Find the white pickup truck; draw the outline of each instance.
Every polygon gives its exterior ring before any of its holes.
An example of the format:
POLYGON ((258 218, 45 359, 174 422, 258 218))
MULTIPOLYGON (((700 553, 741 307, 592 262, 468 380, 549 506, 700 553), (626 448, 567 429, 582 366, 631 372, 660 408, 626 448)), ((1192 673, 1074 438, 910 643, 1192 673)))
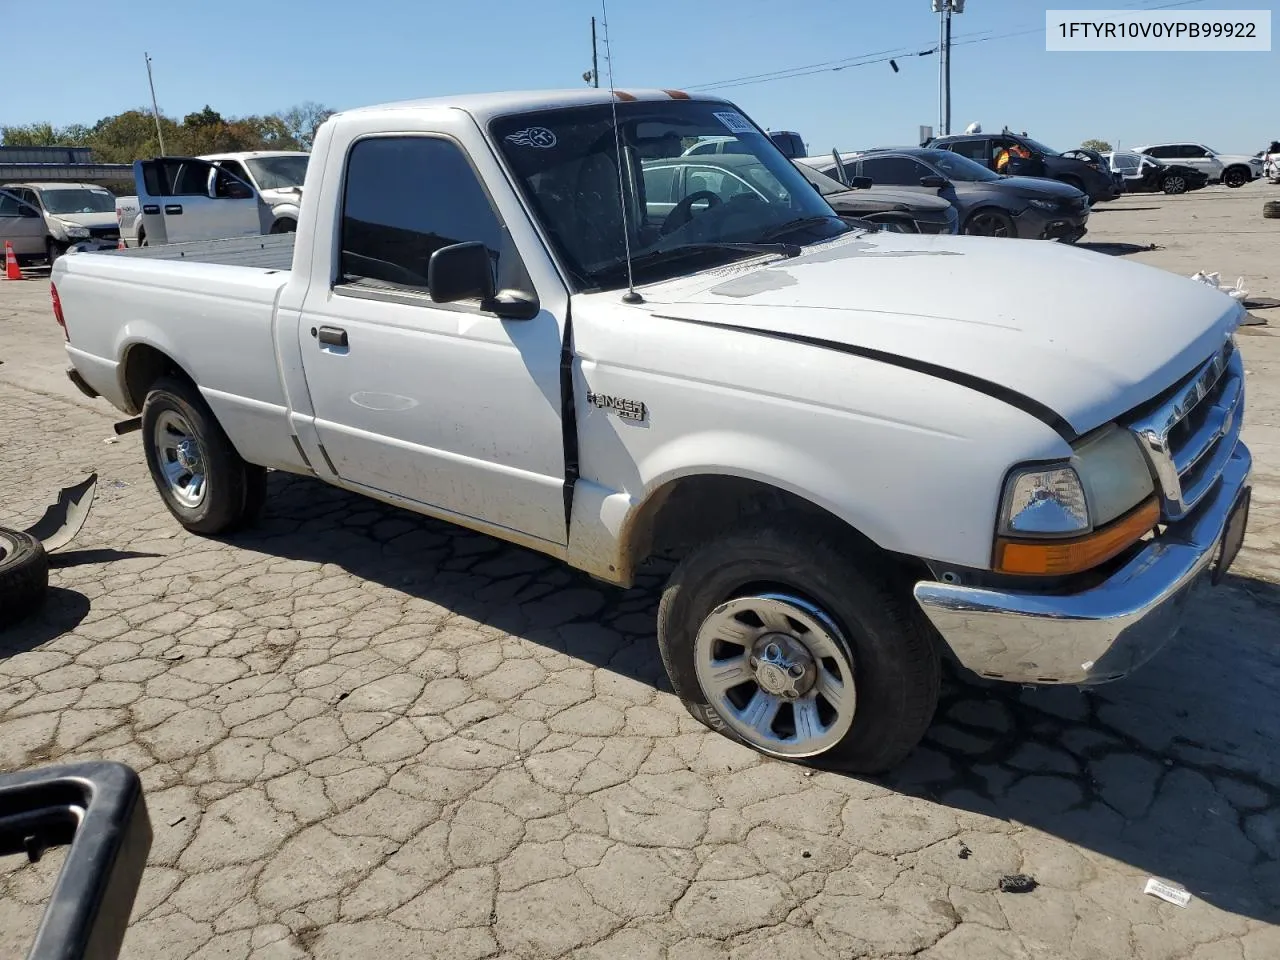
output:
POLYGON ((1173 635, 1194 585, 1221 576, 1236 555, 1247 518, 1251 456, 1240 438, 1245 376, 1233 336, 1244 310, 1220 292, 1166 272, 1058 244, 868 232, 842 221, 761 130, 728 102, 671 91, 582 91, 417 101, 341 113, 323 124, 312 155, 296 234, 63 257, 53 271, 54 305, 79 388, 140 419, 145 456, 164 503, 189 531, 218 535, 250 521, 263 502, 265 468, 299 473, 544 552, 610 584, 628 585, 652 556, 679 557, 660 604, 655 642, 677 694, 700 721, 769 755, 859 771, 885 771, 909 753, 931 723, 943 655, 981 676, 1022 683, 1085 684, 1116 679, 1142 663, 1173 635), (762 164, 758 195, 708 178, 675 203, 647 203, 659 167, 693 137, 736 136, 762 164))

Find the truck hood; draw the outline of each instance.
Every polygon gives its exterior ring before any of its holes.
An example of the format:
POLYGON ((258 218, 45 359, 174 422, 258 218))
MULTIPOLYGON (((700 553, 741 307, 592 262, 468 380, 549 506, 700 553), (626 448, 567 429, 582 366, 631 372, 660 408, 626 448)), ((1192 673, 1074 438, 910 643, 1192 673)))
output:
POLYGON ((837 210, 843 208, 868 212, 901 209, 913 211, 944 211, 951 205, 948 200, 922 193, 875 186, 867 189, 852 189, 827 195, 825 199, 837 210))
POLYGON ((857 233, 809 248, 800 257, 742 263, 640 288, 654 315, 810 343, 820 348, 859 352, 954 379, 1016 402, 1045 419, 1050 411, 1081 435, 1150 400, 1200 364, 1225 343, 1245 313, 1241 306, 1217 290, 1159 269, 1052 242, 940 235, 857 233))
POLYGON ((90 213, 69 213, 49 214, 49 218, 66 223, 89 228, 98 227, 117 226, 116 214, 114 210, 108 212, 90 213))

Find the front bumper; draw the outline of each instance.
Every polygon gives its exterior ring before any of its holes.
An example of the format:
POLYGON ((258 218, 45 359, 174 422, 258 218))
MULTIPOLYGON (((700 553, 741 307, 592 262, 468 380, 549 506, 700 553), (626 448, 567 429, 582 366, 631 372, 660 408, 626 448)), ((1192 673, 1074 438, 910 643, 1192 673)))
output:
POLYGON ((1094 684, 1121 678, 1148 660, 1178 632, 1185 604, 1214 561, 1230 515, 1247 484, 1253 460, 1245 444, 1237 442, 1215 492, 1191 516, 1168 527, 1101 584, 1078 593, 1063 595, 982 589, 929 581, 916 584, 915 598, 963 666, 982 676, 1027 684, 1094 684))

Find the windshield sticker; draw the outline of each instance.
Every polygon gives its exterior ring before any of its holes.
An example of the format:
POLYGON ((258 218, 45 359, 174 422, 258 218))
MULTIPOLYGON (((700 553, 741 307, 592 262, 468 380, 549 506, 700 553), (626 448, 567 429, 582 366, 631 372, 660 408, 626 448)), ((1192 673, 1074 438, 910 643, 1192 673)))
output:
POLYGON ((546 149, 555 147, 558 141, 556 135, 550 130, 544 127, 534 126, 508 135, 504 138, 513 145, 546 149))
POLYGON ((737 134, 757 134, 755 127, 740 114, 736 112, 718 112, 713 115, 731 132, 737 134))

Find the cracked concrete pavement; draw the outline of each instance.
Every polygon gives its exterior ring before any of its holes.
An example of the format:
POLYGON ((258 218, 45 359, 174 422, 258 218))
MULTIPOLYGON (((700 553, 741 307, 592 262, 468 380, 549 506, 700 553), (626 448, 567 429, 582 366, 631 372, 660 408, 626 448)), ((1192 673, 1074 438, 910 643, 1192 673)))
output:
MULTIPOLYGON (((156 837, 123 952, 127 958, 659 958, 1115 958, 1258 960, 1280 956, 1280 558, 1280 341, 1265 327, 1242 335, 1249 373, 1247 437, 1258 461, 1251 532, 1233 576, 1196 605, 1181 638, 1131 679, 1091 690, 1023 690, 950 678, 926 744, 889 778, 843 777, 764 759, 696 725, 668 691, 652 638, 658 567, 631 591, 612 590, 529 552, 334 490, 312 480, 275 475, 263 524, 226 542, 188 536, 165 511, 147 476, 136 433, 111 443, 113 413, 70 388, 44 281, 0 285, 0 523, 29 523, 61 485, 98 470, 99 495, 83 534, 56 562, 48 605, 38 617, 0 636, 0 770, 103 757, 131 763, 142 775, 156 837), (1148 875, 1183 885, 1195 895, 1185 910, 1142 894, 1148 875), (999 893, 999 878, 1019 872, 1036 878, 1031 893, 999 893)), ((1089 240, 1166 245, 1135 257, 1188 274, 1202 267, 1247 275, 1256 294, 1280 295, 1263 248, 1280 230, 1258 216, 1264 186, 1170 198, 1130 197, 1094 214, 1089 240)), ((53 853, 38 865, 0 858, 0 955, 24 953, 62 857, 53 853)))

